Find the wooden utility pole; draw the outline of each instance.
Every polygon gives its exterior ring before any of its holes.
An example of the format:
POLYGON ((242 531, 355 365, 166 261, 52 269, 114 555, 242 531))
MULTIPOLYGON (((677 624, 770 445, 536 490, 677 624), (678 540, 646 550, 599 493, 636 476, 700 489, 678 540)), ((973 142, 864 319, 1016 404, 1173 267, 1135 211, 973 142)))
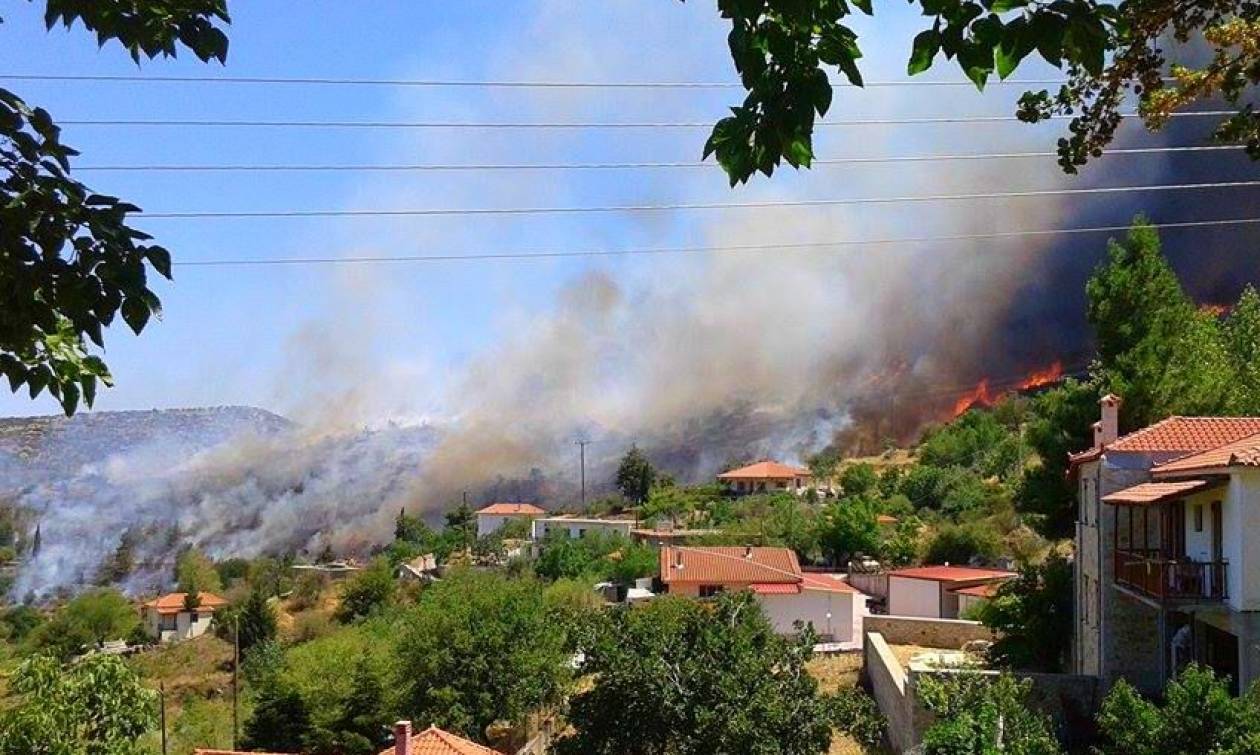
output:
POLYGON ((579 446, 580 452, 580 499, 583 510, 585 509, 586 501, 585 464, 585 446, 592 442, 588 440, 579 440, 574 443, 579 446))
POLYGON ((234 750, 238 748, 239 728, 239 664, 240 660, 239 637, 239 612, 234 617, 234 657, 232 682, 233 688, 233 706, 232 710, 233 732, 232 742, 234 750))
POLYGON ((164 682, 160 682, 159 687, 160 713, 161 739, 161 749, 162 755, 168 755, 167 742, 166 709, 166 702, 164 682))

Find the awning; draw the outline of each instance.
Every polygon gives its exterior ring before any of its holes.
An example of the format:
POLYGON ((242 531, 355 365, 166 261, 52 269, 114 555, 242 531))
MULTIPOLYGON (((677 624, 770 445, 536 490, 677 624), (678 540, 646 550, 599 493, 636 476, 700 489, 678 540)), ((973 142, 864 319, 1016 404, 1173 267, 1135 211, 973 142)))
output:
POLYGON ((757 583, 749 585, 749 589, 753 592, 757 594, 767 595, 772 594, 799 594, 800 588, 797 584, 789 583, 757 583))
POLYGON ((1191 479, 1173 482, 1150 482, 1140 484, 1103 496, 1102 501, 1107 504, 1124 505, 1149 505, 1183 497, 1189 494, 1203 491, 1223 484, 1224 480, 1191 479))

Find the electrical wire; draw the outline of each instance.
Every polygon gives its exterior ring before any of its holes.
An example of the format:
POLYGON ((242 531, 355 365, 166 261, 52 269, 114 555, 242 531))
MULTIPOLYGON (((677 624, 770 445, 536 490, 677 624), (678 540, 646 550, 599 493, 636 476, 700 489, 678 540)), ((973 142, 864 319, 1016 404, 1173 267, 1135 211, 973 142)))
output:
MULTIPOLYGON (((717 163, 698 161, 646 161, 640 162, 541 163, 498 164, 491 163, 473 164, 285 164, 279 165, 237 164, 97 165, 75 166, 74 171, 107 172, 353 172, 426 171, 456 172, 461 171, 602 170, 631 169, 718 168, 717 163)), ((826 166, 856 164, 883 164, 1008 159, 1052 158, 1058 156, 1054 151, 1029 152, 923 155, 880 157, 855 157, 813 160, 812 166, 826 166)), ((1152 154, 1217 152, 1244 150, 1242 145, 1214 145, 1110 149, 1104 152, 1102 157, 1152 154)))
MULTIPOLYGON (((455 261, 508 261, 600 257, 645 256, 666 256, 705 253, 726 253, 815 250, 838 247, 871 246, 986 240, 1013 238, 1124 232, 1132 226, 1127 224, 1076 228, 1042 229, 963 234, 816 242, 707 246, 549 251, 497 253, 493 252, 440 255, 274 258, 234 258, 175 261, 174 265, 182 267, 282 266, 411 263, 455 261)), ((1260 225, 1260 218, 1166 222, 1150 224, 1157 229, 1181 229, 1260 225)))
MULTIPOLYGON (((712 128, 715 121, 615 122, 558 122, 416 121, 356 121, 191 119, 71 119, 58 119, 60 126, 123 127, 288 128, 377 129, 462 129, 511 130, 629 129, 712 128)), ((822 121, 815 124, 816 128, 904 125, 971 124, 1021 122, 1017 116, 944 116, 938 117, 858 119, 854 120, 822 121)), ((1170 118, 1217 117, 1235 115, 1235 111, 1213 110, 1171 113, 1170 118)), ((1073 115, 1052 115, 1042 120, 1065 120, 1077 117, 1073 115)), ((1138 117, 1135 112, 1119 116, 1123 118, 1138 117)))
POLYGON ((778 207, 806 207, 889 204, 1027 198, 1053 196, 1070 196, 1253 187, 1260 186, 1260 180, 1241 181, 1036 190, 1008 192, 991 192, 832 199, 776 200, 724 203, 678 203, 670 204, 543 207, 452 208, 312 210, 178 211, 143 213, 143 219, 306 218, 313 217, 405 217, 576 214, 743 209, 778 207))
MULTIPOLYGON (((620 81, 536 81, 512 80, 408 79, 324 77, 205 76, 104 75, 96 74, 0 74, 0 79, 19 81, 46 81, 112 83, 189 83, 279 85, 385 86, 436 88, 588 89, 744 89, 740 82, 620 81)), ((863 88, 914 87, 976 87, 971 81, 912 80, 908 81, 872 81, 864 83, 863 88)), ((1025 80, 996 80, 988 82, 987 86, 1057 86, 1069 83, 1062 79, 1029 79, 1025 80)), ((850 82, 833 79, 832 86, 854 87, 850 82)))

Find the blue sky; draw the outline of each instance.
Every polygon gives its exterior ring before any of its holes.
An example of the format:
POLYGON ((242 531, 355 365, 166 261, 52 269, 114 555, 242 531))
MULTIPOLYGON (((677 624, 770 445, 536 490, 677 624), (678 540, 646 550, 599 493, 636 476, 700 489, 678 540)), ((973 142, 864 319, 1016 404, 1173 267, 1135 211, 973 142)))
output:
MULTIPOLYGON (((711 277, 708 258, 649 258, 329 267, 177 268, 175 283, 157 285, 166 313, 138 339, 117 326, 108 335, 107 359, 119 385, 99 396, 99 410, 244 403, 299 415, 344 407, 362 421, 443 415, 469 380, 466 373, 547 324, 564 297, 585 287, 591 273, 610 278, 667 324, 668 308, 689 302, 688 285, 711 277)), ((595 3, 468 0, 451 3, 374 2, 299 4, 268 1, 233 2, 228 66, 204 65, 187 55, 140 65, 147 74, 494 80, 733 80, 721 22, 710 2, 607 0, 595 3)), ((81 173, 92 188, 128 198, 149 211, 614 204, 854 196, 1055 187, 1069 184, 1046 159, 1034 170, 942 163, 927 167, 874 166, 784 173, 732 192, 717 169, 552 173, 81 173)), ((12 89, 61 118, 179 118, 355 120, 714 120, 739 96, 738 90, 568 91, 151 83, 11 82, 12 89)), ((477 218, 138 221, 183 261, 232 257, 275 258, 696 245, 745 240, 815 241, 819 213, 685 213, 477 218)), ((705 130, 586 132, 115 128, 67 126, 64 139, 81 150, 80 165, 188 163, 372 163, 687 160, 699 157, 705 130)), ((828 212, 827 234, 858 238, 1073 224, 1082 206, 1046 201, 1033 208, 932 206, 852 208, 828 212)), ((1051 149, 1058 128, 1008 125, 830 129, 818 138, 822 157, 1051 149)), ((137 68, 117 45, 100 49, 83 29, 44 31, 37 2, 7 7, 0 73, 134 74, 137 68)), ((832 118, 1008 114, 1019 89, 998 86, 983 95, 967 88, 845 90, 836 97, 832 118)), ((862 22, 867 80, 900 79, 915 19, 905 5, 880 7, 878 23, 862 22)), ((917 283, 926 298, 957 285, 947 299, 988 300, 972 288, 984 275, 943 278, 925 273, 917 283)), ((860 304, 876 279, 845 269, 827 289, 860 304)), ((0 415, 54 412, 51 400, 0 395, 0 415)), ((1004 304, 1003 298, 959 316, 955 327, 983 336, 982 318, 1004 304)), ((789 322, 793 286, 759 321, 769 331, 789 322)), ((1096 202, 1090 221, 1123 222, 1133 205, 1096 202)), ((1036 268, 1027 262, 992 273, 1008 292, 1036 268)), ((1147 181, 1168 166, 1159 157, 1115 175, 1147 181)), ((761 258, 764 264, 791 268, 798 260, 761 258)), ((666 326, 653 325, 634 337, 650 340, 666 326)), ((931 76, 958 79, 956 70, 943 66, 931 76)))

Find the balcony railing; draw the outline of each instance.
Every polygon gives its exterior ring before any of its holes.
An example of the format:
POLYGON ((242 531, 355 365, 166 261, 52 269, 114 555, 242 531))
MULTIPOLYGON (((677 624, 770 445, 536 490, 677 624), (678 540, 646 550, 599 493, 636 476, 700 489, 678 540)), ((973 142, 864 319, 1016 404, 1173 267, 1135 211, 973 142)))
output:
POLYGON ((1115 551, 1115 580, 1119 584, 1157 599, 1181 601, 1192 600, 1215 601, 1227 598, 1226 575, 1226 562, 1204 562, 1170 559, 1157 550, 1132 549, 1115 551))

